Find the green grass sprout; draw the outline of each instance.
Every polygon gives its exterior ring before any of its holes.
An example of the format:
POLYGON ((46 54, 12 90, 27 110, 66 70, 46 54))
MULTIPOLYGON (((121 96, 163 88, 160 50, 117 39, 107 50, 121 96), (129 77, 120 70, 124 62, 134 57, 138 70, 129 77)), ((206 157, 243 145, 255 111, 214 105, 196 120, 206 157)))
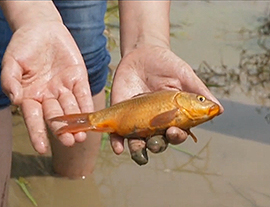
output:
POLYGON ((22 177, 20 177, 14 181, 20 186, 22 190, 29 199, 33 204, 34 206, 38 206, 37 202, 36 201, 28 190, 27 187, 28 185, 29 187, 29 182, 24 178, 22 177))

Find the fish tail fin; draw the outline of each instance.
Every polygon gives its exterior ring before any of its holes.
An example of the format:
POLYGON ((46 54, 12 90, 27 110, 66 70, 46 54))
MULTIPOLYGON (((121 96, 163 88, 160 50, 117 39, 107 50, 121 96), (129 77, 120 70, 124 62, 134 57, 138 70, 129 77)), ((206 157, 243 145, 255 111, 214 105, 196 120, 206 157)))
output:
POLYGON ((66 124, 75 123, 84 123, 89 122, 89 117, 90 113, 83 113, 81 114, 74 114, 59 116, 55 117, 50 119, 51 122, 55 121, 59 122, 68 123, 66 124))
POLYGON ((85 113, 81 114, 75 114, 60 116, 50 119, 50 122, 55 122, 53 121, 60 122, 67 124, 63 126, 55 132, 56 135, 60 135, 66 133, 73 133, 90 131, 105 132, 112 132, 112 129, 107 126, 101 126, 103 125, 97 126, 95 126, 91 124, 91 113, 85 113))

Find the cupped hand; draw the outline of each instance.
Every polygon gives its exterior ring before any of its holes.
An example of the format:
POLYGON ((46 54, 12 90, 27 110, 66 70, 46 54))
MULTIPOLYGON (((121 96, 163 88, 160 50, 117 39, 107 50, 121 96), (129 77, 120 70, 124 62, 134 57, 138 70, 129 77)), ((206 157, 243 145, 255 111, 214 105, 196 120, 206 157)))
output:
MULTIPOLYGON (((89 112, 93 110, 93 105, 88 80, 87 71, 80 53, 72 37, 64 25, 60 22, 49 21, 47 22, 32 24, 27 24, 15 31, 3 57, 1 78, 2 86, 5 92, 14 104, 21 106, 27 128, 34 148, 40 153, 45 153, 49 144, 47 139, 45 119, 48 122, 49 126, 53 131, 59 128, 59 123, 50 123, 48 119, 65 114, 85 112, 89 112)), ((73 145, 76 141, 81 142, 86 138, 86 134, 82 132, 75 134, 66 133, 58 137, 66 147, 73 145)))
MULTIPOLYGON (((211 94, 209 90, 197 76, 189 65, 173 53, 169 48, 159 46, 147 45, 135 49, 122 58, 115 75, 113 83, 111 100, 113 104, 130 98, 137 94, 156 91, 164 89, 175 90, 181 90, 195 93, 203 95, 209 99, 219 104, 221 108, 220 112, 222 113, 224 109, 223 108, 215 97, 211 94)), ((176 127, 171 127, 166 131, 166 136, 171 144, 179 144, 186 140, 187 136, 188 136, 186 132, 176 127)), ((111 144, 115 153, 118 154, 122 153, 124 146, 124 138, 112 134, 111 139, 111 144)))

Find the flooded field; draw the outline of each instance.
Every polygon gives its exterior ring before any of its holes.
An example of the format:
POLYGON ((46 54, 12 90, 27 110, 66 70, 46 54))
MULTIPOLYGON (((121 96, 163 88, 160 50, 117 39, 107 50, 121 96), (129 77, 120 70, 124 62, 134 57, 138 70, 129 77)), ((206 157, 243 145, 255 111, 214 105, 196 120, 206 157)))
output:
MULTIPOLYGON (((101 151, 94 174, 83 180, 71 180, 54 176, 51 170, 51 163, 50 156, 40 156, 36 154, 30 145, 23 121, 20 116, 14 116, 14 137, 12 175, 10 187, 9 202, 10 207, 29 207, 34 206, 14 180, 19 177, 24 177, 30 183, 30 191, 40 207, 104 207, 135 207, 139 206, 152 207, 256 207, 270 207, 270 201, 270 68, 270 57, 267 21, 270 20, 270 2, 239 1, 235 2, 196 2, 173 1, 171 14, 172 34, 171 42, 173 51, 192 66, 219 99, 225 108, 224 114, 209 122, 193 129, 199 140, 197 144, 190 139, 178 146, 169 148, 163 153, 158 155, 150 154, 150 162, 145 166, 138 167, 131 159, 127 151, 119 156, 114 155, 107 141, 101 151)), ((118 49, 112 52, 112 64, 116 65, 119 60, 118 49)), ((114 29, 115 35, 118 30, 114 29)))

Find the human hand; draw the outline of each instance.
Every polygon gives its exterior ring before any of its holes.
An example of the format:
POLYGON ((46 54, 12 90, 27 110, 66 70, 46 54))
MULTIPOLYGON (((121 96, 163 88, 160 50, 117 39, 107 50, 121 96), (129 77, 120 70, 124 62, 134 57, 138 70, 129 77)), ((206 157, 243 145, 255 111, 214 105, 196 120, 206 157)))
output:
MULTIPOLYGON (((111 98, 112 104, 128 99, 137 94, 156 91, 164 89, 175 90, 181 90, 195 93, 203 95, 207 98, 219 104, 221 108, 220 113, 224 110, 218 101, 210 92, 200 79, 196 75, 191 67, 181 59, 174 54, 168 47, 149 45, 145 45, 135 49, 123 57, 117 69, 114 79, 111 98)), ((186 140, 187 136, 188 136, 186 132, 176 127, 170 127, 166 133, 166 137, 171 144, 179 144, 186 140)), ((124 145, 124 138, 112 134, 111 138, 111 142, 113 149, 116 154, 122 153, 124 145)), ((141 148, 145 147, 145 143, 141 143, 141 140, 129 140, 129 146, 134 146, 134 149, 130 149, 131 153, 141 148)))
MULTIPOLYGON (((44 118, 47 122, 50 118, 66 114, 85 112, 89 112, 93 111, 93 104, 88 80, 87 71, 80 53, 72 37, 62 22, 54 21, 44 21, 25 24, 16 30, 7 48, 3 58, 1 80, 3 89, 11 100, 13 104, 20 105, 22 110, 27 128, 34 148, 40 153, 45 153, 49 145, 46 133, 46 127, 44 118)), ((70 146, 77 142, 82 142, 87 137, 84 132, 74 134, 66 133, 59 136, 60 141, 66 146, 70 146)), ((48 122, 49 126, 53 131, 59 128, 59 123, 50 123, 48 122)))

